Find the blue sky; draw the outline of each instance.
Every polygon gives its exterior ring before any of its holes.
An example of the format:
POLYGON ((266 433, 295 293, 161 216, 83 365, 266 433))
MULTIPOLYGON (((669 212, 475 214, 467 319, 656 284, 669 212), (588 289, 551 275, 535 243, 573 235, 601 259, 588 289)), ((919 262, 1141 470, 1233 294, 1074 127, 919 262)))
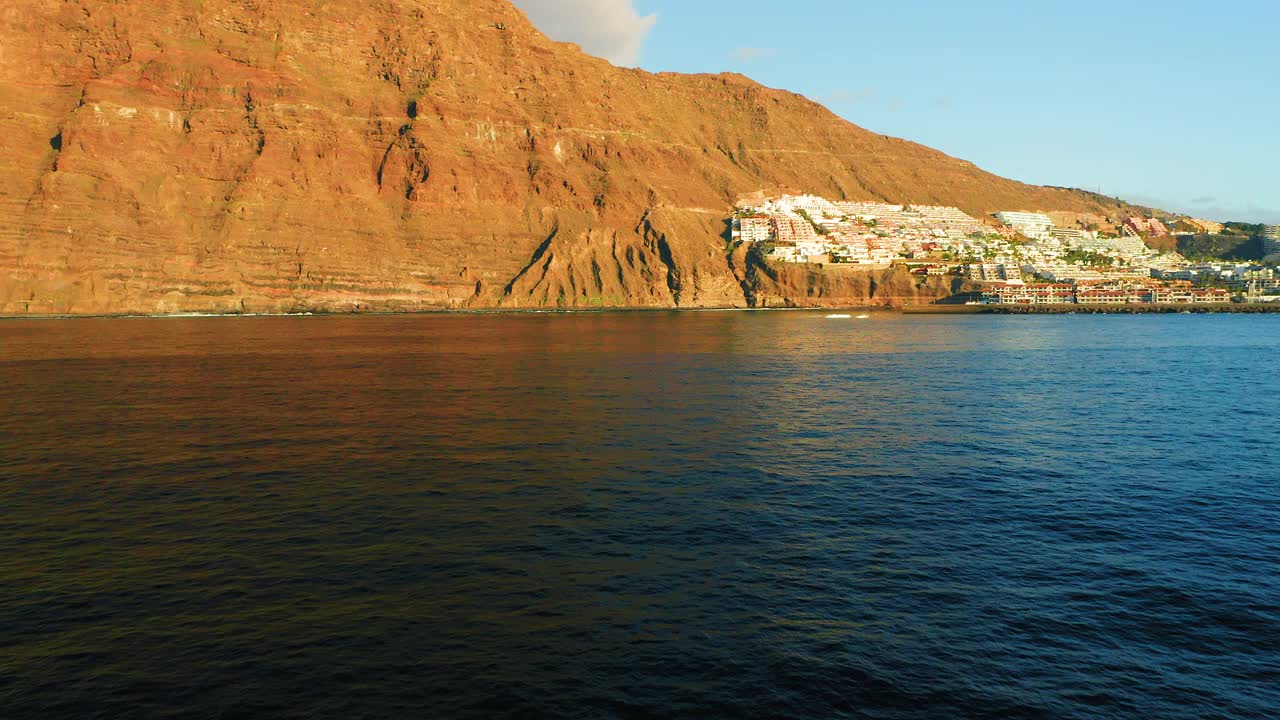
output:
POLYGON ((851 0, 734 0, 515 0, 545 29, 608 57, 630 31, 625 50, 614 50, 611 59, 655 71, 701 72, 738 71, 768 85, 803 93, 870 130, 921 142, 1005 176, 1033 183, 1081 187, 1215 219, 1280 222, 1280 2, 1251 0, 1149 2, 1145 0, 1074 0, 1070 2, 975 0, 967 3, 914 0, 868 3, 851 0), (590 15, 580 28, 559 20, 590 15))

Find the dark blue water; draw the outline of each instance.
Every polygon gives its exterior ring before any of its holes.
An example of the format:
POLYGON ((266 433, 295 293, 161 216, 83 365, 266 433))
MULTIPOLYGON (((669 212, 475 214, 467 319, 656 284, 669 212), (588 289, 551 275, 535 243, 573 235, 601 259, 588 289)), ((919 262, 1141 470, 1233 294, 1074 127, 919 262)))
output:
POLYGON ((1280 318, 1259 316, 899 317, 838 321, 807 314, 688 314, 61 321, 0 323, 0 716, 7 718, 475 717, 1126 718, 1274 718, 1280 716, 1280 372, 1280 318))

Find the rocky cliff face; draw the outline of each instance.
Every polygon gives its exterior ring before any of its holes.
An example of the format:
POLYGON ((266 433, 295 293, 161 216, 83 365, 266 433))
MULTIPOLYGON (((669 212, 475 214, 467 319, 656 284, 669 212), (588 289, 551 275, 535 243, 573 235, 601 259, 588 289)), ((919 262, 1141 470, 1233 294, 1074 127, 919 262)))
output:
POLYGON ((839 198, 954 204, 976 213, 1013 209, 1103 212, 1093 197, 1007 181, 922 146, 869 133, 794 94, 763 88, 739 75, 687 76, 620 69, 542 36, 505 0, 6 0, 0 14, 0 314, 210 312, 568 306, 741 306, 762 297, 774 304, 805 304, 817 299, 893 301, 943 293, 902 278, 835 278, 805 270, 758 272, 726 250, 724 220, 736 198, 751 191, 808 191, 839 198))

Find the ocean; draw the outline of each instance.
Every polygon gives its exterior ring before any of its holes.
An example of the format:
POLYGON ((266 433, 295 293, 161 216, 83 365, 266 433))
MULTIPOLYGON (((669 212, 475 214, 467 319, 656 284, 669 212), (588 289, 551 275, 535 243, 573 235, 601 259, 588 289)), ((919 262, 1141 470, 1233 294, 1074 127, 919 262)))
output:
POLYGON ((896 316, 835 320, 807 311, 16 321, 0 322, 0 717, 7 718, 1056 718, 1272 718, 1280 716, 1280 316, 896 316))

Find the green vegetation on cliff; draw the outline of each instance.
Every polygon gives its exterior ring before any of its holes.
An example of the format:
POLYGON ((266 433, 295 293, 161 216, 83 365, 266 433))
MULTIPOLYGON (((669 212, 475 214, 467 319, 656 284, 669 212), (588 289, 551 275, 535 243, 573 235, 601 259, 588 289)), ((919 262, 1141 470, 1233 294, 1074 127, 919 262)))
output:
POLYGON ((1262 224, 1256 224, 1236 222, 1228 222, 1224 224, 1223 235, 1230 235, 1250 237, 1257 237, 1262 236, 1265 232, 1266 226, 1262 224))
POLYGON ((1195 260, 1223 260, 1254 261, 1261 260, 1264 254, 1262 241, 1258 236, 1225 235, 1185 235, 1177 237, 1177 251, 1188 258, 1195 260))

